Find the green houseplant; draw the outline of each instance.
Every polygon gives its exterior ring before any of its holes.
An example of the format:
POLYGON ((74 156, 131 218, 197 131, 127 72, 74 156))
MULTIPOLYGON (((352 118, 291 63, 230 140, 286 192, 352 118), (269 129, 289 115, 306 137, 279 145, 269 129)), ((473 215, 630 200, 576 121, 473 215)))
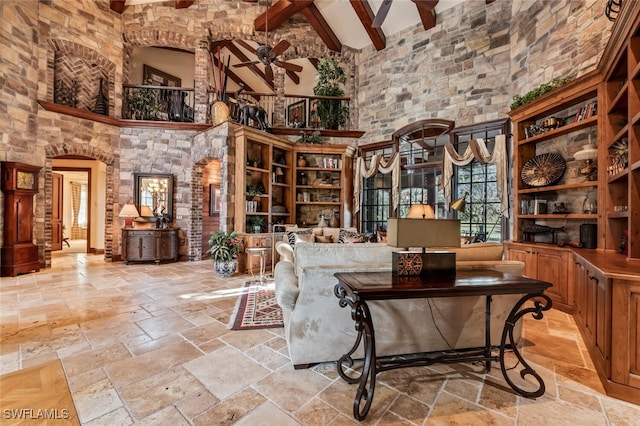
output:
MULTIPOLYGON (((157 94, 157 90, 149 88, 130 88, 126 99, 131 117, 135 119, 150 120, 156 120, 159 112, 157 94)), ((145 81, 143 85, 152 85, 152 81, 145 81)))
MULTIPOLYGON (((320 59, 318 63, 318 73, 316 77, 316 84, 313 90, 316 96, 332 96, 337 97, 345 95, 342 87, 346 82, 346 74, 343 68, 341 68, 338 62, 334 60, 320 59)), ((336 129, 346 123, 349 112, 348 108, 342 105, 342 101, 335 99, 318 99, 318 114, 325 128, 332 129, 336 129)))
POLYGON ((264 218, 261 216, 248 216, 247 219, 247 228, 253 233, 258 233, 262 232, 264 224, 264 218))
POLYGON ((243 240, 239 238, 236 231, 227 232, 225 231, 214 231, 209 238, 208 243, 210 248, 207 252, 211 255, 212 260, 214 264, 214 269, 218 276, 225 277, 229 277, 233 275, 237 268, 237 256, 242 250, 244 246, 243 240))

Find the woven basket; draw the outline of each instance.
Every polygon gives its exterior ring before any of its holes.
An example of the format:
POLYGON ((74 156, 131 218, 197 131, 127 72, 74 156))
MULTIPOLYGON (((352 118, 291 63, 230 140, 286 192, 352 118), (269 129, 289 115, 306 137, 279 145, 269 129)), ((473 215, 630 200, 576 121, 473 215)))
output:
POLYGON ((230 115, 230 111, 228 105, 222 101, 218 101, 213 104, 212 108, 213 112, 212 114, 213 120, 213 124, 216 125, 220 124, 228 120, 230 115))

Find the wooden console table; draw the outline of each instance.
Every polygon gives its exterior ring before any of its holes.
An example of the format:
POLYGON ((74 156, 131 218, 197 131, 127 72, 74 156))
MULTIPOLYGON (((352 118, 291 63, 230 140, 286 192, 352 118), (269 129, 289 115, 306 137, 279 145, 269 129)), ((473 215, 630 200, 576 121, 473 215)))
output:
POLYGON ((360 383, 354 401, 353 412, 355 419, 364 420, 369 410, 374 396, 376 376, 379 372, 399 368, 430 365, 435 363, 484 362, 486 371, 490 370, 492 360, 499 362, 505 380, 517 392, 526 397, 538 397, 545 393, 545 387, 542 378, 529 366, 520 353, 513 337, 513 330, 518 320, 526 314, 532 313, 535 319, 542 319, 542 312, 551 309, 551 299, 542 293, 552 285, 546 282, 493 271, 476 270, 472 271, 457 271, 456 276, 424 277, 400 277, 384 272, 336 273, 338 281, 333 292, 339 299, 340 307, 350 306, 358 335, 352 349, 339 359, 337 364, 339 376, 350 384, 360 383), (448 297, 460 297, 465 296, 486 296, 485 333, 485 347, 473 348, 433 353, 403 354, 381 357, 376 356, 373 321, 367 302, 397 299, 448 297), (497 356, 492 353, 490 330, 492 295, 525 294, 515 305, 506 319, 497 356), (531 375, 538 384, 538 389, 530 391, 520 388, 509 378, 504 360, 505 349, 511 348, 519 361, 521 379, 531 375), (346 370, 353 366, 352 356, 362 341, 364 345, 364 364, 358 377, 347 376, 346 370), (524 303, 533 300, 533 306, 523 308, 524 303))
POLYGON ((123 259, 127 265, 130 262, 144 262, 153 261, 156 263, 163 261, 173 261, 177 260, 179 256, 178 247, 178 228, 155 229, 151 228, 125 228, 122 230, 123 236, 123 259))

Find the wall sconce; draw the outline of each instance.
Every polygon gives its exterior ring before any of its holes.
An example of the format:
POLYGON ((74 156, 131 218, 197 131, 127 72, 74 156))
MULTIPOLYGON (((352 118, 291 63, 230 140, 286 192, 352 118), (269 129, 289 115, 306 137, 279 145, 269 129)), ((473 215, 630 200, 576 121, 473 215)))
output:
POLYGON ((125 220, 125 228, 133 228, 133 219, 139 216, 138 210, 135 205, 131 204, 125 204, 119 213, 119 217, 123 217, 125 220))

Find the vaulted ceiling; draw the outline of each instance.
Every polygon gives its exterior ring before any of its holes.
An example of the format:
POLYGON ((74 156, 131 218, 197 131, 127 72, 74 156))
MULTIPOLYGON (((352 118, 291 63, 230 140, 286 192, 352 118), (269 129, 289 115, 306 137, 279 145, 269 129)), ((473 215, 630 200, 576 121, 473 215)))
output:
MULTIPOLYGON (((372 44, 378 51, 386 48, 386 37, 411 27, 421 24, 425 31, 431 29, 437 24, 438 14, 461 3, 466 0, 263 0, 238 0, 247 3, 254 3, 265 10, 254 21, 254 31, 272 31, 286 24, 296 14, 302 15, 317 33, 329 50, 341 51, 344 45, 358 50, 372 44)), ((262 89, 245 82, 242 74, 248 71, 264 82, 268 90, 273 90, 273 81, 272 72, 266 64, 265 58, 256 55, 257 44, 238 40, 232 41, 214 41, 211 47, 213 52, 217 51, 230 54, 233 58, 230 76, 232 80, 245 83, 249 92, 252 87, 256 92, 262 89), (254 62, 243 66, 244 69, 237 68, 238 64, 254 62)), ((164 1, 165 0, 110 0, 110 8, 119 13, 123 12, 127 6, 164 1)), ((175 9, 187 9, 194 4, 195 0, 175 0, 175 9)), ((294 84, 299 84, 300 77, 295 69, 287 69, 287 77, 294 84)), ((484 0, 487 5, 496 0, 484 0)), ((304 64, 293 60, 297 64, 294 68, 304 64)), ((224 69, 227 64, 217 64, 224 69)))

